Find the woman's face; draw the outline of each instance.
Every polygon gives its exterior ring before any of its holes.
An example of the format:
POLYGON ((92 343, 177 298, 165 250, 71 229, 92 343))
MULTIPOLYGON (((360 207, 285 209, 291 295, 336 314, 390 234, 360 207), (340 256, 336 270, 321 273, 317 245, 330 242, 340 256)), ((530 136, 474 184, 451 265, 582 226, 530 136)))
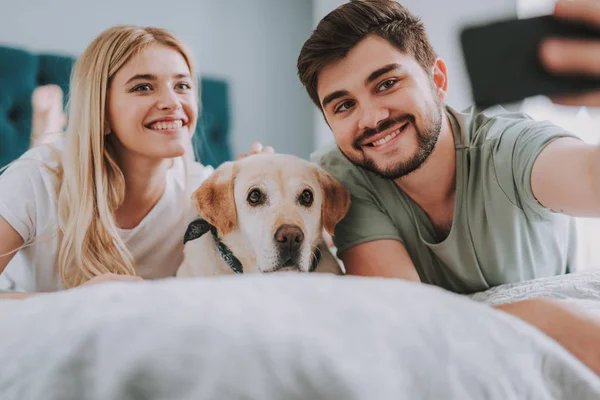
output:
POLYGON ((122 155, 130 154, 151 159, 161 159, 177 157, 183 155, 190 142, 197 121, 198 107, 195 94, 196 88, 186 61, 177 50, 163 45, 155 44, 143 50, 120 69, 113 78, 108 91, 108 108, 109 134, 114 135, 120 144, 122 155))

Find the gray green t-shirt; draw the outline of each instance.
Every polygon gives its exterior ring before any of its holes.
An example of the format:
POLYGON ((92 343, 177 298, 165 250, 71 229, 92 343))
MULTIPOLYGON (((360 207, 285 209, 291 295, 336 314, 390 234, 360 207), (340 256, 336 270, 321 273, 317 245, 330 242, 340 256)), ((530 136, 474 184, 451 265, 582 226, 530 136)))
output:
POLYGON ((572 135, 547 122, 538 122, 521 113, 508 113, 499 106, 478 112, 473 108, 461 113, 446 106, 454 137, 456 152, 456 191, 453 224, 448 236, 441 242, 437 239, 436 232, 426 213, 392 181, 353 164, 335 146, 318 153, 312 158, 342 183, 351 193, 350 213, 336 226, 334 240, 339 252, 361 243, 383 239, 399 240, 407 249, 422 282, 439 286, 458 293, 472 293, 502 284, 573 272, 576 264, 576 232, 574 219, 543 207, 534 197, 531 187, 531 172, 535 159, 546 145, 558 138, 572 135))

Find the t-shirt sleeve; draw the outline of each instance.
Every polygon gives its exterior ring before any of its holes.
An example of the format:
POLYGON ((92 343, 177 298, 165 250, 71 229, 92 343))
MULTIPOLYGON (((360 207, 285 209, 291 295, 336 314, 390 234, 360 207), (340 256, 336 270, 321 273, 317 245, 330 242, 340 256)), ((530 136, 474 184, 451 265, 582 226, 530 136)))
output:
POLYGON ((398 230, 378 200, 367 179, 364 172, 350 162, 336 149, 325 153, 313 155, 312 159, 344 185, 351 195, 351 201, 349 212, 336 226, 333 238, 334 243, 339 253, 359 244, 377 240, 389 239, 402 241, 398 230))
POLYGON ((189 176, 189 184, 192 191, 196 190, 215 170, 212 166, 208 165, 203 165, 197 162, 191 163, 191 168, 188 172, 189 176))
POLYGON ((21 236, 26 243, 34 238, 36 231, 36 185, 43 185, 42 179, 39 170, 42 166, 39 162, 32 160, 16 160, 0 177, 0 214, 21 236))
POLYGON ((553 211, 543 206, 534 195, 531 184, 531 179, 533 167, 537 158, 546 146, 555 140, 565 137, 578 137, 546 121, 542 122, 524 118, 511 123, 499 134, 493 150, 495 172, 504 192, 514 204, 522 209, 529 215, 543 218, 553 211))
POLYGON ((57 146, 39 146, 29 150, 7 168, 0 176, 0 214, 21 236, 26 244, 36 236, 36 229, 41 217, 44 221, 50 217, 46 211, 52 201, 51 197, 55 197, 58 180, 57 176, 62 144, 57 146))

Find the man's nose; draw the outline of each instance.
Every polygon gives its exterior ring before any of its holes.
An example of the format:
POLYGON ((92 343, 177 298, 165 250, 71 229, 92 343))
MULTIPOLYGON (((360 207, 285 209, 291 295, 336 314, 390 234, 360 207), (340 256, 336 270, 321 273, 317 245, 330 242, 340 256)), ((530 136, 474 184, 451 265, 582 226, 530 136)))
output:
POLYGON ((366 106, 362 106, 362 112, 361 117, 359 121, 359 129, 363 130, 368 129, 376 129, 379 124, 380 123, 390 117, 390 112, 386 107, 382 107, 376 104, 366 106))

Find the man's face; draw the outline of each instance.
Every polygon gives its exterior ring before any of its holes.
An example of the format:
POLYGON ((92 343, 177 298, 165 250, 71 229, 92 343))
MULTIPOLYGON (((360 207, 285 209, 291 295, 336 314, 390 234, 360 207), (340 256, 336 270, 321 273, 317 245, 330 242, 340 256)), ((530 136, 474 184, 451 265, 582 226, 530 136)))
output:
POLYGON ((396 179, 406 175, 420 167, 433 150, 441 129, 443 112, 442 103, 445 92, 437 87, 430 72, 423 69, 414 58, 400 51, 386 40, 378 36, 371 35, 362 40, 342 59, 324 68, 319 74, 317 91, 325 117, 332 130, 338 146, 348 159, 388 179, 396 179))

